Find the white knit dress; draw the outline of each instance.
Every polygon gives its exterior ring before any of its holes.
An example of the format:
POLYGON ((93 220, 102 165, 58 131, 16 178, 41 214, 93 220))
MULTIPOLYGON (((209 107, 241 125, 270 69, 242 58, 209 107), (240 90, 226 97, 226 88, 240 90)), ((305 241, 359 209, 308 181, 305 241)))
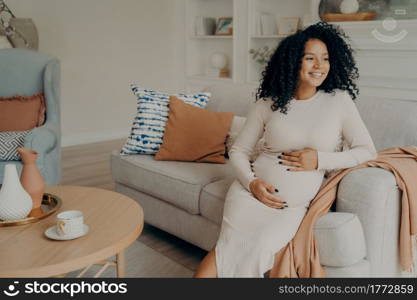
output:
POLYGON ((262 277, 274 265, 274 255, 294 237, 310 203, 318 191, 322 183, 325 170, 351 167, 376 157, 376 152, 373 142, 351 98, 346 92, 340 91, 330 94, 319 91, 311 99, 301 100, 291 99, 288 114, 283 114, 278 110, 274 112, 271 109, 272 100, 258 100, 250 112, 243 129, 230 151, 230 160, 237 176, 226 196, 220 236, 215 249, 218 277, 262 277), (308 147, 318 150, 318 170, 299 172, 288 172, 288 166, 280 165, 277 156, 282 152, 299 150, 308 147), (248 184, 257 177, 267 181, 280 191, 275 194, 287 202, 288 208, 276 209, 266 206, 251 194, 248 184), (256 143, 264 134, 265 140, 264 149, 252 165, 248 159, 256 143), (334 152, 343 137, 351 149, 343 152, 334 152))

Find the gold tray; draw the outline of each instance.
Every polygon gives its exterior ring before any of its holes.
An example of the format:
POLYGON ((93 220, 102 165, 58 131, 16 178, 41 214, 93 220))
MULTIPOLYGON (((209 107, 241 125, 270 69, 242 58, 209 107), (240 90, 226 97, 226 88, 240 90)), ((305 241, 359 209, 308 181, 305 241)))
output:
POLYGON ((41 208, 42 214, 38 215, 40 216, 27 217, 23 219, 16 220, 4 221, 0 220, 0 227, 16 226, 29 224, 37 222, 51 215, 57 211, 61 206, 62 204, 62 200, 58 197, 55 195, 47 193, 44 193, 41 208))
POLYGON ((320 15, 321 19, 327 22, 337 22, 358 21, 364 21, 373 20, 377 15, 377 13, 373 12, 365 12, 363 13, 356 13, 348 14, 334 13, 322 14, 320 15))

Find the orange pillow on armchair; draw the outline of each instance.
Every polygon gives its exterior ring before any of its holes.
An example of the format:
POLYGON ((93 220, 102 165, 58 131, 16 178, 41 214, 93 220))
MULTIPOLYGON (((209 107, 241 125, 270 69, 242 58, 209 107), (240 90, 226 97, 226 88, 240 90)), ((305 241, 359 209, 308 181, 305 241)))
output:
POLYGON ((0 97, 0 132, 17 131, 21 131, 30 130, 43 124, 45 119, 45 103, 43 93, 39 93, 32 96, 22 96, 0 97))
POLYGON ((231 126, 234 114, 226 112, 215 112, 193 106, 171 96, 169 106, 169 116, 166 125, 162 144, 155 156, 155 160, 187 161, 204 162, 221 163, 225 163, 225 141, 231 126))

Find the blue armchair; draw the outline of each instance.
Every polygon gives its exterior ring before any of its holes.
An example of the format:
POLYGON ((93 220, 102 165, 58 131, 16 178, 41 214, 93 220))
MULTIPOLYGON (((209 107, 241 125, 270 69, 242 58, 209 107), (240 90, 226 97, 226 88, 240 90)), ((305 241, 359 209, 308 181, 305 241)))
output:
MULTIPOLYGON (((24 147, 32 149, 39 153, 37 163, 37 165, 47 185, 55 185, 59 183, 61 178, 61 141, 60 118, 60 66, 59 61, 55 58, 35 51, 24 49, 0 49, 0 96, 7 97, 14 95, 22 95, 29 96, 41 92, 45 94, 46 112, 46 121, 43 125, 32 130, 26 137, 24 147)), ((22 166, 20 161, 0 161, 0 183, 3 183, 4 167, 7 163, 15 163, 19 171, 22 166)))

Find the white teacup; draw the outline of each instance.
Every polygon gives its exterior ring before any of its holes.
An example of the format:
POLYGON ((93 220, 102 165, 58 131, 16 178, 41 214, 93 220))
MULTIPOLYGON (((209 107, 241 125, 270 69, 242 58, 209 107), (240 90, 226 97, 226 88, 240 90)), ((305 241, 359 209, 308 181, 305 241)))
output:
POLYGON ((83 212, 75 210, 67 211, 62 212, 57 215, 57 223, 56 227, 58 235, 63 236, 70 236, 82 234, 84 229, 83 212))

